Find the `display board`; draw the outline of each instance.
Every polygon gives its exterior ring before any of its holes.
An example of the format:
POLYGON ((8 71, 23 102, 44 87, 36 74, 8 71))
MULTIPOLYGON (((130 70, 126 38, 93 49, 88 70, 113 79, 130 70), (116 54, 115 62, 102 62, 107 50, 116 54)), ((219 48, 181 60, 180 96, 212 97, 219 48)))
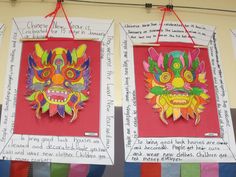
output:
POLYGON ((227 93, 225 87, 215 28, 211 26, 193 23, 187 23, 185 24, 196 45, 192 46, 189 38, 181 24, 174 22, 164 22, 159 45, 155 44, 144 44, 146 43, 156 43, 159 26, 159 22, 154 21, 145 23, 135 24, 122 23, 120 27, 121 39, 122 80, 123 102, 123 116, 125 151, 125 158, 127 162, 235 162, 235 155, 236 149, 232 121, 230 113, 227 93))
POLYGON ((50 39, 44 40, 39 40, 45 37, 51 19, 46 19, 42 17, 26 17, 24 18, 14 18, 10 44, 9 55, 5 85, 4 101, 2 109, 2 116, 0 128, 0 155, 1 159, 10 160, 18 160, 44 162, 97 164, 111 165, 114 161, 114 116, 113 59, 114 25, 112 20, 104 20, 80 18, 70 18, 71 27, 75 35, 76 39, 70 39, 70 32, 64 19, 56 19, 50 32, 50 39))

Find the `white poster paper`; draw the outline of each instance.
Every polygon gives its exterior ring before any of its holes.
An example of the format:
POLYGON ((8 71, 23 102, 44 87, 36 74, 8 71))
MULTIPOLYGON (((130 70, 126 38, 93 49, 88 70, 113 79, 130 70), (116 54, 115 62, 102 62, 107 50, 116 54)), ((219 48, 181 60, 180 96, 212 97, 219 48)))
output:
MULTIPOLYGON (((114 24, 112 20, 103 20, 80 18, 70 18, 70 22, 76 39, 86 38, 95 39, 101 42, 101 56, 100 91, 100 112, 99 137, 93 137, 85 134, 85 136, 50 136, 34 135, 16 134, 13 132, 15 119, 16 97, 18 82, 22 44, 21 39, 34 38, 44 38, 46 34, 51 19, 46 19, 43 17, 26 17, 24 18, 17 18, 13 19, 13 26, 11 36, 9 55, 4 91, 4 98, 2 110, 0 133, 0 158, 7 160, 18 160, 44 162, 73 163, 90 164, 101 164, 112 165, 114 162, 114 105, 113 70, 114 65, 113 60, 114 54, 113 50, 114 40, 114 24)), ((64 19, 56 18, 49 36, 52 37, 71 37, 70 31, 64 19)))
MULTIPOLYGON (((135 80, 134 65, 134 55, 133 48, 134 44, 145 43, 156 43, 159 26, 159 22, 146 22, 148 23, 132 24, 122 23, 120 27, 121 40, 120 40, 122 68, 122 80, 123 102, 123 122, 124 130, 125 152, 125 158, 127 162, 201 162, 236 162, 236 148, 231 116, 229 106, 227 93, 225 87, 221 66, 221 62, 217 42, 216 32, 214 27, 195 23, 186 23, 186 26, 197 45, 204 45, 208 47, 208 53, 210 60, 214 83, 220 128, 220 138, 211 138, 207 137, 202 138, 194 137, 139 137, 139 128, 138 124, 139 118, 137 113, 135 80)), ((191 42, 181 25, 177 22, 165 22, 163 26, 159 42, 180 42, 189 43, 191 42)))

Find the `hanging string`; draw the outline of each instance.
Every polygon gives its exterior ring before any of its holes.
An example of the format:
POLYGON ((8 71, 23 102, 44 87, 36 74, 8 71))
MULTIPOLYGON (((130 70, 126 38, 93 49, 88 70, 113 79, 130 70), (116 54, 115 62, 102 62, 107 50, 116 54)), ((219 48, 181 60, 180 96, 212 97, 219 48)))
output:
POLYGON ((51 29, 56 17, 59 10, 62 9, 63 13, 65 17, 70 30, 70 32, 72 36, 73 39, 75 39, 75 35, 74 34, 68 18, 66 13, 64 9, 61 1, 58 1, 56 5, 56 7, 54 11, 45 16, 45 18, 50 17, 54 16, 53 17, 53 18, 51 22, 48 30, 46 34, 46 37, 47 39, 51 29))
POLYGON ((164 9, 163 14, 160 26, 157 38, 157 44, 159 41, 160 35, 162 28, 165 16, 165 14, 167 10, 165 10, 164 9))
POLYGON ((194 46, 195 44, 195 43, 192 37, 186 27, 176 13, 172 8, 172 11, 181 24, 185 30, 185 31, 188 35, 188 36, 191 40, 194 46))
POLYGON ((194 46, 195 44, 195 43, 192 37, 186 27, 183 23, 182 20, 181 20, 173 9, 173 6, 170 1, 170 4, 165 7, 161 7, 160 10, 163 11, 163 14, 159 30, 157 38, 157 42, 155 43, 159 43, 159 40, 163 25, 166 12, 173 12, 176 17, 180 23, 182 27, 183 27, 185 31, 188 35, 188 36, 192 42, 194 46))

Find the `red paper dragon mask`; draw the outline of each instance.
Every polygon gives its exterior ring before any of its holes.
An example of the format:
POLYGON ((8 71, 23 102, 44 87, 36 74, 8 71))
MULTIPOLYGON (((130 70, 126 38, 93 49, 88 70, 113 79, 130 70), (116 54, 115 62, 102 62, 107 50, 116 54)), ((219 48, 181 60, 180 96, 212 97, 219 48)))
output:
POLYGON ((40 119, 40 112, 44 113, 49 111, 49 117, 53 116, 58 113, 63 119, 66 113, 72 116, 71 122, 77 118, 78 110, 82 110, 84 102, 88 100, 89 93, 88 91, 90 80, 90 70, 89 65, 90 61, 85 52, 87 47, 84 43, 77 48, 70 51, 64 48, 55 48, 49 52, 44 50, 38 43, 35 46, 35 53, 29 56, 28 61, 28 71, 27 88, 30 94, 27 98, 31 103, 33 108, 36 110, 36 117, 40 119))
POLYGON ((206 79, 205 64, 202 60, 201 63, 198 57, 200 50, 196 49, 188 53, 179 51, 174 51, 167 53, 163 55, 162 53, 158 54, 154 48, 150 47, 148 50, 149 54, 148 62, 144 61, 143 64, 145 72, 148 93, 145 97, 154 105, 153 108, 157 109, 160 115, 160 119, 166 124, 168 124, 166 119, 172 116, 174 121, 179 119, 181 117, 187 120, 194 117, 196 126, 200 121, 200 114, 204 109, 204 105, 208 102, 209 98, 207 91, 206 79))

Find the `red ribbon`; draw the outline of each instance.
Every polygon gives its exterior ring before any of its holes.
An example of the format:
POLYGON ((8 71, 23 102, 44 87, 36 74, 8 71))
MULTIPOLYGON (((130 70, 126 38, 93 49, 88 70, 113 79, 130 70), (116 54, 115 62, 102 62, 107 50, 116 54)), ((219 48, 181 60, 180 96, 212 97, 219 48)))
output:
POLYGON ((160 7, 160 10, 163 11, 163 14, 159 30, 157 38, 157 44, 159 41, 160 35, 164 21, 165 16, 166 12, 173 12, 176 17, 182 26, 185 30, 185 31, 188 35, 188 36, 192 42, 194 46, 195 44, 195 43, 192 37, 186 27, 183 23, 182 20, 181 20, 173 9, 168 7, 160 7))
POLYGON ((172 9, 165 6, 161 6, 160 9, 161 11, 170 12, 171 12, 172 9))
POLYGON ((45 16, 45 18, 50 17, 54 16, 53 17, 53 18, 50 25, 46 35, 46 38, 48 38, 49 33, 52 27, 54 21, 56 17, 59 10, 62 9, 63 13, 65 17, 71 33, 73 40, 75 37, 73 31, 66 13, 61 2, 57 2, 56 7, 54 11, 45 16))
POLYGON ((54 11, 45 16, 45 18, 53 16, 56 16, 57 12, 58 12, 62 5, 61 2, 57 2, 56 7, 54 11))

